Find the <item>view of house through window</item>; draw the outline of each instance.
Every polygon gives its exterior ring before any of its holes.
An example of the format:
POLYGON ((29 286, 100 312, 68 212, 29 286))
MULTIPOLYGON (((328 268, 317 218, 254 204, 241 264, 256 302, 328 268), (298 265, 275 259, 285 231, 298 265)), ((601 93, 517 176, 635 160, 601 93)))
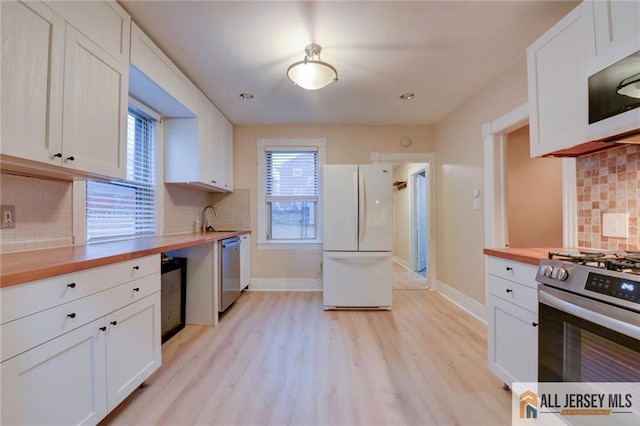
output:
POLYGON ((156 161, 154 127, 155 120, 130 106, 128 115, 127 138, 127 173, 126 180, 114 180, 110 182, 87 181, 86 196, 86 229, 87 243, 118 240, 150 235, 155 235, 156 231, 155 199, 156 161))
POLYGON ((265 200, 267 204, 267 239, 278 240, 315 240, 317 236, 318 176, 318 151, 265 151, 266 159, 265 200))

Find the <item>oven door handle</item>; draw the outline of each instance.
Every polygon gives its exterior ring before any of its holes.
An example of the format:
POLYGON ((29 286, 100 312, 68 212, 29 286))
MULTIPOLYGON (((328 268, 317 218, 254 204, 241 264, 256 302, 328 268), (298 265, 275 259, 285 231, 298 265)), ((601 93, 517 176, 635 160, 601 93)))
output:
POLYGON ((598 302, 587 299, 574 302, 567 300, 572 295, 567 295, 557 290, 544 288, 539 291, 539 302, 557 309, 561 311, 620 333, 638 340, 640 340, 640 321, 638 318, 638 314, 598 302), (606 314, 597 312, 596 307, 603 304, 602 310, 607 310, 606 314))

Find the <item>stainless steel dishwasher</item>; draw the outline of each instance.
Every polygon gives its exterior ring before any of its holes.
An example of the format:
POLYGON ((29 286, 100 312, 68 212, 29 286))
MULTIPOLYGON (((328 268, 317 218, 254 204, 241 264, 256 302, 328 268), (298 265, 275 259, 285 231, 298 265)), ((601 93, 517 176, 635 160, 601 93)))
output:
POLYGON ((241 294, 240 273, 240 240, 238 236, 220 240, 220 245, 219 296, 219 302, 218 306, 219 312, 224 312, 234 303, 241 294))

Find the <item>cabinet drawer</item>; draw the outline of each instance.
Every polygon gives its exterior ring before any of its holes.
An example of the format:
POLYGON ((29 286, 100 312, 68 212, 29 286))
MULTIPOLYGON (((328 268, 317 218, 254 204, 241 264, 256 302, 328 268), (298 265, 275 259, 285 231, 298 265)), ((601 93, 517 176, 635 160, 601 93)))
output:
POLYGON ((139 258, 45 279, 8 287, 0 288, 0 302, 1 306, 0 319, 1 324, 75 300, 107 289, 141 277, 160 272, 160 255, 152 255, 145 257, 139 258))
POLYGON ((2 338, 1 357, 0 362, 5 360, 92 321, 160 290, 160 272, 147 276, 59 306, 0 325, 0 334, 2 338))
POLYGON ((488 274, 500 277, 509 280, 514 281, 518 283, 532 288, 537 289, 537 283, 535 280, 537 270, 537 266, 526 264, 519 262, 489 256, 487 259, 487 270, 488 274))
POLYGON ((538 312, 538 295, 537 290, 496 276, 489 276, 488 281, 488 293, 515 304, 529 311, 536 313, 538 312))

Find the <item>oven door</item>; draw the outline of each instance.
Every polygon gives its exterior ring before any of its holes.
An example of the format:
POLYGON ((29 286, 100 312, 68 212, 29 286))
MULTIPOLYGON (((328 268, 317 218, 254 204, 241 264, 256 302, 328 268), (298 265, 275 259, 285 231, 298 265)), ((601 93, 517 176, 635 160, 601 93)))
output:
POLYGON ((542 285, 539 289, 539 327, 538 382, 640 382, 640 314, 570 293, 542 285))

